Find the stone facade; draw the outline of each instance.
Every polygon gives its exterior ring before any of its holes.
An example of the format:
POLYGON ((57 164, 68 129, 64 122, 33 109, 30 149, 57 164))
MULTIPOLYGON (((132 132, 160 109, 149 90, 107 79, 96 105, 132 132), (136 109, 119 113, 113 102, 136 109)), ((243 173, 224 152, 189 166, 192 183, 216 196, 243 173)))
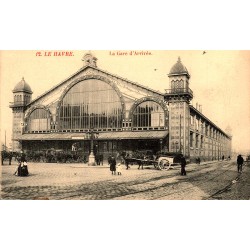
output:
MULTIPOLYGON (((58 119, 60 107, 63 99, 70 89, 80 82, 92 79, 104 82, 113 88, 119 97, 121 102, 123 119, 121 128, 115 128, 104 130, 97 130, 101 133, 110 132, 124 132, 129 131, 134 132, 133 136, 128 137, 127 140, 120 141, 121 136, 118 134, 117 138, 113 138, 116 142, 117 151, 120 142, 120 150, 124 150, 129 145, 131 146, 140 145, 141 148, 150 149, 150 144, 157 148, 157 151, 164 150, 170 152, 181 153, 192 160, 198 157, 204 160, 213 160, 231 155, 231 136, 227 134, 219 128, 201 113, 199 109, 195 108, 189 104, 193 97, 193 93, 189 86, 190 75, 179 59, 169 72, 169 87, 164 94, 121 77, 102 70, 97 67, 97 58, 87 54, 83 59, 85 65, 73 75, 52 88, 42 95, 31 101, 32 91, 26 82, 18 83, 13 93, 14 97, 14 101, 10 106, 13 111, 13 151, 25 150, 25 145, 33 142, 32 133, 40 136, 36 141, 40 149, 45 147, 44 140, 46 134, 46 150, 50 147, 57 147, 61 142, 59 143, 60 133, 79 133, 79 135, 88 131, 78 129, 62 130, 58 119), (148 127, 142 128, 133 126, 133 114, 137 107, 146 102, 150 102, 157 103, 164 113, 164 121, 157 127, 148 127), (47 112, 50 126, 46 131, 28 131, 28 121, 31 114, 35 109, 42 109, 47 112), (168 135, 160 139, 156 137, 149 138, 148 131, 153 131, 152 135, 157 133, 157 131, 165 131, 168 135), (137 139, 132 142, 129 138, 136 138, 134 133, 139 132, 147 136, 141 140, 137 139), (21 96, 21 100, 15 98, 17 94, 21 96), (53 143, 51 138, 56 138, 53 143), (48 141, 49 135, 52 136, 48 141)), ((64 143, 70 148, 70 144, 75 143, 72 136, 72 142, 68 141, 64 143)), ((112 143, 107 140, 106 144, 112 143)))

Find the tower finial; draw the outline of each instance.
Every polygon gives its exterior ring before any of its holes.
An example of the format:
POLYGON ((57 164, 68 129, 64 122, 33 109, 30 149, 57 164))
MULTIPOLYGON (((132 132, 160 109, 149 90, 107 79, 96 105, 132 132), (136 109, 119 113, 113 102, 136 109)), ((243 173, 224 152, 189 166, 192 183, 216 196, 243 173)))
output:
POLYGON ((178 62, 182 62, 181 61, 180 55, 178 58, 178 62))
POLYGON ((93 55, 89 49, 89 52, 84 55, 82 59, 83 62, 84 60, 85 66, 86 66, 90 65, 89 66, 97 67, 96 62, 97 62, 97 58, 94 56, 93 55))

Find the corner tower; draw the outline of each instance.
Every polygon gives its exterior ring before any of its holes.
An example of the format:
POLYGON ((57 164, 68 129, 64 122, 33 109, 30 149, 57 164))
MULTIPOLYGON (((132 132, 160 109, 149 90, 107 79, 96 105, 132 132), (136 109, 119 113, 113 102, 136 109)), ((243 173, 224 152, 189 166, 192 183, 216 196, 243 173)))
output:
POLYGON ((12 92, 13 92, 13 96, 14 102, 10 103, 10 108, 12 108, 13 117, 12 132, 12 141, 13 139, 12 146, 12 151, 19 151, 21 150, 21 146, 17 139, 23 132, 24 124, 24 113, 27 105, 31 102, 32 94, 33 93, 28 83, 22 77, 22 80, 18 83, 16 85, 12 92))
POLYGON ((177 62, 173 66, 170 71, 168 75, 169 79, 169 89, 166 89, 165 97, 164 97, 169 106, 169 152, 177 152, 181 153, 185 156, 189 157, 189 121, 190 113, 189 104, 193 97, 193 92, 189 87, 189 83, 190 75, 186 67, 182 63, 180 57, 179 57, 177 62))

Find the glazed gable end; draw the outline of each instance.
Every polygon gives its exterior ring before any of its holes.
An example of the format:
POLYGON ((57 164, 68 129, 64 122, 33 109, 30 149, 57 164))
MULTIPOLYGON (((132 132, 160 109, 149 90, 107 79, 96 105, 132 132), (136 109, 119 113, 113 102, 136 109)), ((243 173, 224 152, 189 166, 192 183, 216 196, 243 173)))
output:
POLYGON ((73 75, 68 78, 54 87, 32 101, 27 107, 25 114, 26 118, 34 109, 39 108, 44 108, 50 111, 53 120, 56 120, 57 110, 61 100, 67 91, 73 86, 79 82, 89 79, 97 79, 105 82, 111 85, 116 91, 120 97, 124 105, 124 109, 125 117, 128 118, 130 109, 134 104, 137 100, 141 100, 146 97, 152 97, 160 101, 164 100, 163 94, 157 91, 147 88, 142 85, 133 82, 126 79, 102 70, 91 66, 87 66, 82 68, 73 75))

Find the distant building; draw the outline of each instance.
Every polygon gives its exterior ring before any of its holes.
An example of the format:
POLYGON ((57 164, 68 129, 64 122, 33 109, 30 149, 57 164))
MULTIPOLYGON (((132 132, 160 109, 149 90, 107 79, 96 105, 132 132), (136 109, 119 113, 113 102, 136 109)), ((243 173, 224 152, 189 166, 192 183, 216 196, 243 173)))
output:
POLYGON ((14 101, 10 106, 13 111, 13 151, 44 151, 52 148, 60 150, 71 151, 80 148, 87 154, 90 150, 90 140, 88 132, 92 130, 97 133, 95 140, 95 151, 101 152, 105 158, 111 153, 119 151, 151 150, 155 153, 159 151, 176 152, 182 153, 188 158, 192 159, 199 157, 203 160, 213 160, 231 155, 231 147, 232 135, 225 132, 201 113, 201 106, 193 107, 190 103, 194 95, 190 87, 190 74, 179 58, 168 74, 169 80, 169 87, 166 92, 162 93, 108 72, 97 67, 97 58, 88 52, 83 58, 84 66, 75 73, 37 98, 32 101, 32 90, 23 78, 13 89, 14 101))

